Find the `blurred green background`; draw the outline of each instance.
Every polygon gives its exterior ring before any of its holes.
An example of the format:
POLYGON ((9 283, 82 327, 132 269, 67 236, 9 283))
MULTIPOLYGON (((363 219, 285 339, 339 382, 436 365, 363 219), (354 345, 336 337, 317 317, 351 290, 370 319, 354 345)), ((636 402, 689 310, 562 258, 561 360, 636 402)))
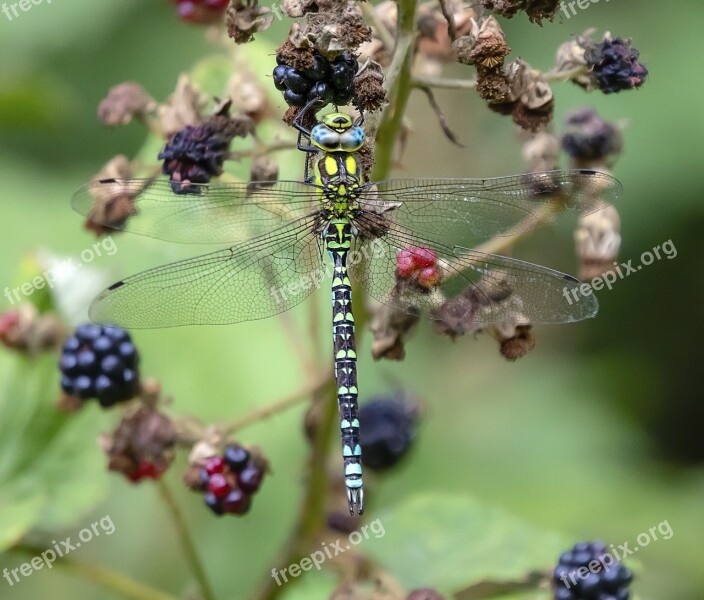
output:
MULTIPOLYGON (((632 38, 652 76, 641 91, 609 96, 586 94, 574 85, 555 84, 558 132, 568 111, 593 105, 604 118, 625 123, 625 151, 614 171, 626 189, 620 206, 625 261, 671 239, 679 252, 675 259, 660 261, 599 294, 601 310, 595 322, 537 328, 538 347, 514 365, 500 358, 494 341, 484 336, 451 342, 434 336, 426 323, 414 337, 404 363, 372 362, 369 334, 362 335, 360 374, 363 397, 402 386, 423 399, 428 410, 413 454, 404 465, 372 486, 371 519, 420 492, 465 493, 544 529, 560 531, 568 542, 599 538, 619 545, 667 519, 675 532, 671 540, 654 542, 637 555, 641 569, 634 589, 646 599, 702 600, 704 585, 704 407, 700 378, 704 276, 701 256, 704 114, 698 102, 704 89, 695 58, 702 55, 701 28, 704 6, 699 0, 670 3, 620 0, 595 4, 571 18, 537 28, 521 16, 503 24, 514 53, 544 71, 552 65, 555 48, 572 34, 594 27, 632 38)), ((38 5, 11 22, 0 13, 0 192, 2 203, 0 286, 14 284, 22 257, 37 247, 72 257, 94 242, 68 204, 72 192, 115 154, 135 155, 145 138, 140 124, 109 130, 96 120, 95 109, 109 87, 126 80, 139 81, 160 101, 173 91, 177 76, 212 51, 202 29, 179 23, 169 2, 56 0, 38 5)), ((277 318, 229 327, 141 331, 135 336, 143 357, 143 372, 160 378, 177 411, 190 412, 206 421, 234 418, 298 389, 305 381, 277 318)), ((241 440, 264 447, 274 468, 248 518, 215 520, 180 483, 184 456, 167 476, 187 517, 221 598, 243 598, 270 570, 297 514, 305 456, 301 407, 246 430, 241 440)), ((118 418, 90 405, 66 433, 86 446, 66 468, 89 472, 100 481, 100 502, 85 514, 77 492, 75 513, 46 520, 31 536, 40 546, 70 534, 108 513, 116 525, 116 533, 95 540, 72 557, 106 565, 179 595, 191 581, 157 492, 149 485, 135 487, 102 471, 103 458, 93 440, 118 418)), ((399 176, 491 176, 521 172, 520 145, 509 119, 490 113, 473 93, 442 91, 437 98, 466 148, 458 150, 442 137, 423 97, 413 97, 409 113, 413 131, 399 176)), ((188 249, 137 237, 117 236, 118 254, 94 262, 109 281, 189 254, 188 249)), ((36 573, 12 588, 0 579, 0 597, 15 599, 96 597, 114 600, 120 597, 55 570, 36 573)), ((515 255, 569 272, 577 272, 570 229, 552 229, 520 245, 515 255)), ((274 61, 270 52, 284 36, 287 24, 281 21, 247 48, 254 69, 268 73, 274 61)), ((2 351, 0 373, 4 380, 33 378, 35 371, 2 351)), ((282 154, 282 176, 298 177, 301 156, 282 154)), ((325 577, 314 571, 290 596, 321 597, 304 589, 325 577)), ((28 557, 11 552, 0 556, 0 568, 15 567, 28 557)), ((3 386, 4 415, 11 415, 16 397, 3 386)), ((328 310, 319 311, 327 343, 328 310)), ((48 407, 59 388, 44 391, 48 407)), ((293 312, 297 320, 306 315, 304 305, 293 312)), ((447 74, 468 75, 460 66, 447 74)), ((272 95, 283 113, 283 100, 272 95)))

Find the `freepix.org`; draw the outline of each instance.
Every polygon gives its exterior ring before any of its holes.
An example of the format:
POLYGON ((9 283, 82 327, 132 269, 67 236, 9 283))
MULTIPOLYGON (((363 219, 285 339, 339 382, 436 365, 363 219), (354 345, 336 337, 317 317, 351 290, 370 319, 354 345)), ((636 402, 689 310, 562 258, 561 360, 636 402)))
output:
POLYGON ((9 21, 12 21, 17 18, 23 13, 30 11, 34 7, 45 3, 48 4, 52 4, 52 0, 20 0, 17 2, 3 3, 0 9, 9 21))

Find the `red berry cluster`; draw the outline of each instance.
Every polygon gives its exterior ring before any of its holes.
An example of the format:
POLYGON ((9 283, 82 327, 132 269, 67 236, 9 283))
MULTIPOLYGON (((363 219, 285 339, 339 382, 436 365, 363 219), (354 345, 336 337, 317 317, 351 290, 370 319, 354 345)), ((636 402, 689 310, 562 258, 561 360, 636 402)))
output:
POLYGON ((160 478, 162 474, 166 471, 167 465, 158 466, 153 463, 146 461, 141 461, 135 470, 124 474, 129 481, 136 484, 145 479, 151 479, 155 480, 160 478))
POLYGON ((223 456, 212 456, 206 460, 200 473, 201 489, 206 492, 205 503, 215 514, 220 515, 227 513, 232 514, 242 515, 249 511, 251 500, 251 496, 259 490, 264 476, 264 467, 255 460, 249 451, 237 444, 231 444, 226 447, 223 456))
POLYGON ((211 23, 219 20, 223 12, 229 4, 229 0, 170 0, 177 5, 177 12, 180 18, 185 21, 195 23, 211 23))
POLYGON ((417 247, 409 247, 398 252, 397 257, 397 277, 402 280, 413 280, 421 287, 425 289, 430 289, 439 285, 441 281, 441 272, 437 262, 437 255, 435 251, 429 248, 417 247))

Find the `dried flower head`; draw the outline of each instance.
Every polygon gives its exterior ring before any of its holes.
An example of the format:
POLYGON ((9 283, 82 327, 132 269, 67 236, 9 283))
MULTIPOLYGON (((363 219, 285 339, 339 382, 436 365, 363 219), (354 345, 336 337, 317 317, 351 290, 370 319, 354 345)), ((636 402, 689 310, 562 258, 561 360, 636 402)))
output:
POLYGON ((152 407, 141 405, 125 415, 113 433, 102 435, 101 444, 108 457, 108 469, 119 472, 135 483, 145 478, 157 478, 166 470, 173 460, 176 437, 176 431, 170 418, 152 407))
POLYGON ((101 102, 97 110, 98 117, 105 125, 112 126, 126 125, 132 121, 134 117, 141 118, 147 113, 153 111, 157 105, 156 101, 138 84, 133 82, 126 82, 110 88, 106 97, 101 102))
POLYGON ((177 83, 176 89, 165 104, 158 105, 157 113, 162 131, 165 137, 171 137, 188 125, 197 125, 202 119, 202 112, 207 104, 208 98, 200 92, 187 75, 182 74, 177 83))
POLYGON ((376 361, 383 358, 393 360, 402 360, 405 356, 405 338, 420 319, 420 316, 396 309, 383 304, 374 303, 370 308, 372 316, 370 328, 374 337, 372 345, 372 355, 376 361))
POLYGON ((133 171, 130 161, 123 155, 118 155, 105 164, 101 171, 92 179, 96 181, 107 181, 111 180, 115 183, 101 185, 91 188, 90 192, 94 199, 94 203, 84 223, 85 229, 95 232, 98 236, 111 233, 124 227, 126 220, 137 212, 134 206, 135 190, 131 190, 121 182, 133 178, 133 171))
POLYGON ((557 51, 556 70, 567 71, 583 67, 584 71, 573 76, 572 81, 590 91, 598 89, 607 94, 637 88, 643 85, 648 75, 647 67, 638 62, 640 52, 631 46, 630 40, 614 38, 607 32, 599 43, 590 38, 594 30, 588 30, 583 34, 561 45, 557 51))
POLYGON ((542 25, 542 19, 553 21, 560 6, 560 0, 482 0, 482 4, 485 8, 489 9, 506 18, 511 18, 520 11, 525 11, 531 21, 542 25))
POLYGON ((580 262, 579 277, 584 280, 589 281, 605 273, 613 268, 613 262, 618 258, 621 242, 619 214, 613 206, 606 206, 600 210, 581 217, 578 227, 574 234, 577 255, 580 262))
POLYGON ((639 56, 639 51, 631 46, 631 41, 620 38, 611 39, 608 33, 600 43, 585 48, 585 61, 590 70, 590 74, 593 85, 603 92, 608 94, 641 87, 645 82, 648 72, 646 67, 638 62, 639 56))
POLYGON ((290 30, 288 38, 295 48, 316 48, 328 59, 332 58, 340 52, 347 50, 355 50, 362 44, 372 40, 372 32, 370 27, 365 23, 361 9, 354 0, 319 0, 314 4, 319 8, 317 12, 306 12, 304 19, 293 24, 290 30))
POLYGON ((225 19, 228 35, 238 44, 246 43, 252 41, 254 33, 268 29, 273 21, 274 16, 270 8, 259 6, 258 0, 231 0, 226 12, 225 19))
POLYGON ((26 302, 16 309, 12 309, 0 314, 0 343, 10 349, 31 355, 41 352, 55 350, 60 347, 69 333, 59 317, 51 313, 40 314, 34 305, 26 302))
POLYGON ((504 33, 496 19, 492 16, 478 21, 471 19, 471 30, 469 35, 458 38, 452 45, 457 59, 460 63, 481 66, 487 68, 494 68, 502 65, 506 56, 510 53, 511 49, 506 43, 504 33))
POLYGON ((198 125, 188 125, 172 137, 157 157, 163 161, 163 173, 169 175, 174 193, 192 193, 191 183, 208 183, 211 178, 222 174, 224 162, 228 153, 231 140, 235 137, 244 137, 254 131, 253 124, 247 117, 230 117, 229 112, 231 103, 227 101, 214 115, 198 125))
POLYGON ((354 102, 359 110, 372 112, 381 109, 386 101, 386 91, 384 87, 384 75, 380 64, 370 61, 365 66, 356 78, 354 82, 355 90, 354 102))

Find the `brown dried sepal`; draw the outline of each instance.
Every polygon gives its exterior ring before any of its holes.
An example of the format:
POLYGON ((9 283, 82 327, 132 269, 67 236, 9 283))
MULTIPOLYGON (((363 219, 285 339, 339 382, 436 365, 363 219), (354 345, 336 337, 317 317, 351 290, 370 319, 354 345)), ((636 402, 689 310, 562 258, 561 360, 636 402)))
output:
POLYGON ((231 0, 225 15, 225 22, 228 34, 237 44, 241 44, 249 42, 253 40, 253 34, 268 29, 273 21, 274 16, 270 8, 259 6, 258 0, 231 0))
POLYGON ((58 349, 68 336, 68 330, 59 317, 52 313, 39 314, 35 306, 27 302, 14 309, 0 314, 0 343, 9 349, 23 353, 31 356, 39 353, 58 349))
POLYGON ((156 108, 157 103, 140 85, 134 82, 125 82, 110 88, 107 95, 101 102, 97 110, 98 117, 104 124, 113 127, 130 123, 134 117, 140 117, 156 108))
POLYGON ((476 65, 488 68, 494 68, 502 65, 506 56, 512 51, 505 41, 505 35, 498 22, 495 18, 491 16, 478 22, 472 18, 470 34, 457 39, 452 46, 458 61, 464 64, 476 65))
POLYGON ((522 325, 515 328, 514 336, 500 340, 500 352, 503 357, 508 360, 513 361, 523 357, 535 348, 536 341, 532 331, 532 326, 528 325, 522 325))
POLYGON ((445 335, 453 339, 464 334, 477 331, 479 327, 475 319, 480 303, 481 303, 475 288, 469 287, 455 297, 449 299, 433 312, 433 329, 439 335, 445 335))
POLYGON ((218 104, 215 108, 213 114, 203 122, 209 125, 229 139, 236 137, 244 138, 255 133, 256 128, 252 119, 245 115, 230 115, 230 110, 232 106, 232 101, 227 99, 218 104))
POLYGON ((384 76, 381 65, 370 61, 355 79, 355 90, 354 103, 360 111, 364 111, 373 112, 382 108, 386 101, 386 90, 384 87, 384 76))
POLYGON ((510 86, 507 77, 500 68, 489 68, 477 66, 477 92, 481 98, 493 105, 500 105, 510 101, 510 86))
POLYGON ((295 22, 292 26, 289 33, 289 39, 295 48, 316 48, 328 59, 334 58, 339 53, 347 50, 354 51, 361 45, 372 40, 372 30, 365 22, 361 10, 355 1, 349 0, 330 2, 330 9, 316 13, 308 13, 303 21, 295 22))
POLYGON ((620 224, 620 218, 618 212, 614 207, 609 205, 597 211, 581 217, 574 235, 576 244, 577 256, 579 260, 579 278, 588 281, 603 275, 614 268, 614 262, 618 257, 621 245, 620 224))
POLYGON ((166 470, 173 460, 176 440, 176 430, 170 418, 154 409, 143 405, 139 405, 125 415, 113 433, 101 436, 101 444, 108 457, 108 466, 109 470, 120 472, 126 475, 134 473, 143 462, 151 463, 159 472, 166 470))
POLYGON ((202 113, 209 99, 199 91, 186 74, 182 74, 177 83, 176 89, 165 104, 158 105, 157 113, 163 134, 168 139, 188 125, 197 125, 202 119, 202 113))
POLYGON ((412 314, 384 304, 375 304, 371 309, 372 318, 370 327, 374 337, 372 345, 372 356, 376 361, 383 358, 391 360, 402 360, 405 356, 405 337, 421 318, 418 314, 412 314))
POLYGON ((93 179, 93 181, 109 181, 114 179, 114 183, 106 183, 97 187, 91 188, 90 192, 94 199, 94 203, 84 223, 84 228, 95 233, 99 236, 118 230, 122 230, 128 218, 137 213, 134 204, 135 191, 120 183, 124 180, 129 180, 133 176, 132 167, 128 159, 123 155, 119 155, 109 161, 93 179))

